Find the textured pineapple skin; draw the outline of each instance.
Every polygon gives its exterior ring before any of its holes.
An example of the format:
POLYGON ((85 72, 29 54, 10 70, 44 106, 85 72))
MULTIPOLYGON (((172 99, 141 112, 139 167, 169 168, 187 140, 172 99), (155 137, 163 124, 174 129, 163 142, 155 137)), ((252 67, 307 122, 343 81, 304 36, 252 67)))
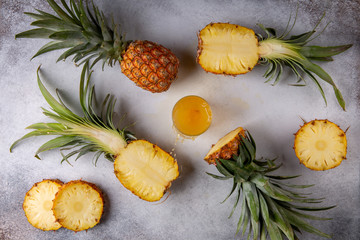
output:
MULTIPOLYGON (((100 188, 98 188, 95 184, 81 180, 75 180, 67 183, 62 186, 57 193, 54 200, 53 209, 54 215, 56 219, 63 227, 73 231, 76 232, 86 230, 93 227, 99 223, 102 215, 103 213, 104 199, 103 194, 100 188), (71 218, 72 216, 71 215, 64 217, 59 217, 60 213, 59 206, 58 208, 59 202, 59 200, 67 189, 67 188, 74 187, 72 186, 77 186, 82 187, 80 186, 90 187, 94 192, 94 193, 98 194, 97 201, 99 202, 98 207, 102 207, 98 215, 95 219, 91 224, 84 225, 83 222, 81 226, 76 226, 71 224, 70 225, 66 218, 71 218)), ((71 198, 67 200, 71 201, 71 198)))
POLYGON ((258 40, 253 30, 238 25, 227 23, 210 23, 201 30, 198 34, 198 41, 197 56, 196 60, 205 71, 217 74, 230 75, 234 76, 250 72, 258 62, 259 58, 258 47, 258 40))
POLYGON ((175 159, 171 155, 155 145, 145 140, 135 140, 128 144, 126 148, 116 157, 114 164, 114 171, 116 176, 123 186, 141 199, 151 202, 160 200, 168 189, 170 188, 171 184, 179 175, 178 165, 175 159))
POLYGON ((341 164, 342 160, 346 159, 347 147, 346 133, 336 124, 326 119, 318 120, 316 119, 306 123, 295 133, 294 148, 295 153, 299 160, 301 164, 312 170, 318 171, 322 171, 334 168, 341 164), (303 142, 309 142, 313 139, 317 139, 324 140, 329 146, 326 150, 328 156, 332 155, 332 157, 313 157, 309 158, 309 154, 305 155, 302 154, 303 151, 310 151, 312 155, 317 154, 313 152, 320 152, 314 147, 308 144, 308 149, 304 148, 302 141, 303 142))
POLYGON ((157 93, 168 90, 172 82, 176 79, 179 65, 179 60, 169 49, 164 47, 161 45, 148 41, 138 41, 131 42, 122 57, 120 63, 122 72, 131 80, 136 83, 136 85, 150 92, 157 93))
MULTIPOLYGON (((51 212, 52 218, 50 223, 42 222, 44 223, 35 223, 31 218, 31 213, 29 212, 29 208, 31 208, 33 203, 31 198, 34 197, 31 195, 36 195, 36 194, 42 186, 41 185, 51 184, 60 189, 63 184, 63 182, 57 179, 44 179, 43 181, 35 183, 31 189, 26 193, 23 204, 22 206, 26 216, 30 224, 36 228, 40 229, 44 231, 50 231, 57 230, 61 228, 61 224, 57 222, 55 218, 51 212)), ((55 193, 52 198, 52 199, 55 198, 55 193)))
POLYGON ((210 164, 216 164, 216 160, 221 159, 231 159, 234 154, 237 154, 241 140, 241 136, 245 137, 245 131, 243 128, 239 127, 234 130, 230 132, 223 137, 214 145, 212 147, 209 152, 204 159, 206 161, 210 164))

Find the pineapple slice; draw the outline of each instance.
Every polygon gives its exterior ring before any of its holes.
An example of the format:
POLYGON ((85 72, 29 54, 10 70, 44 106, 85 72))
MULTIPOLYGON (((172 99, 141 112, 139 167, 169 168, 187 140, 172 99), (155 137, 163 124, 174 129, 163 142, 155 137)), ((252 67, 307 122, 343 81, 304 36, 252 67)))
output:
POLYGON ((198 52, 197 61, 206 71, 218 74, 238 75, 246 73, 252 70, 259 60, 258 45, 258 40, 253 30, 237 25, 226 23, 211 23, 201 30, 198 36, 198 52))
POLYGON ((66 228, 77 232, 91 228, 98 224, 102 215, 104 202, 101 191, 96 185, 80 180, 78 180, 69 182, 61 187, 56 196, 54 200, 53 207, 54 216, 61 225, 66 228))
POLYGON ((216 163, 216 159, 228 159, 232 158, 233 155, 236 155, 241 141, 240 135, 241 136, 245 137, 245 130, 241 127, 239 127, 234 130, 230 132, 223 137, 214 145, 212 147, 204 159, 206 161, 210 164, 214 164, 216 163))
POLYGON ((145 140, 136 140, 129 143, 125 149, 119 153, 114 163, 115 174, 119 180, 124 186, 142 199, 148 201, 159 201, 166 191, 171 186, 171 182, 177 178, 179 174, 177 162, 172 156, 155 145, 145 140))
POLYGON ((310 169, 319 171, 320 170, 325 170, 333 168, 339 165, 346 158, 347 146, 346 134, 339 126, 327 120, 313 120, 303 125, 295 135, 294 149, 297 157, 299 158, 300 162, 310 169))
POLYGON ((63 183, 58 180, 52 180, 48 179, 37 183, 26 193, 23 204, 23 208, 26 216, 30 224, 35 227, 44 231, 56 230, 62 227, 56 220, 53 214, 52 208, 53 204, 53 200, 56 194, 63 183))

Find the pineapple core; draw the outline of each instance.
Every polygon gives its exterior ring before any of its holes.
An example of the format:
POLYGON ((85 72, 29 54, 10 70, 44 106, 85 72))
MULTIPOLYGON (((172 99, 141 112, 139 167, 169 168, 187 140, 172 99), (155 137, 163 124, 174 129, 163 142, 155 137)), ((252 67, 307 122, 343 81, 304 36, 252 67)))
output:
POLYGON ((294 146, 295 152, 301 163, 313 170, 326 170, 338 166, 346 156, 346 151, 347 145, 345 133, 335 124, 327 120, 314 120, 302 126, 296 134, 294 146))
POLYGON ((204 70, 210 72, 218 74, 235 75, 247 73, 252 70, 257 63, 259 58, 258 47, 258 41, 253 30, 237 25, 226 23, 211 23, 201 30, 198 36, 198 55, 197 60, 204 70))
POLYGON ((197 136, 205 132, 209 127, 211 123, 212 117, 212 113, 211 109, 209 105, 205 100, 200 97, 196 96, 186 96, 178 101, 175 105, 173 109, 172 116, 174 127, 182 134, 188 136, 197 136))

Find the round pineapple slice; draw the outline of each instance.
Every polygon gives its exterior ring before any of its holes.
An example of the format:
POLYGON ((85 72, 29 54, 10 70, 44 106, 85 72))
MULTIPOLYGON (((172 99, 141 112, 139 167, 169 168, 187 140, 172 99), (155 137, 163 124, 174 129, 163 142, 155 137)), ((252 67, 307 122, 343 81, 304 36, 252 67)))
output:
POLYGON ((245 137, 245 130, 241 127, 239 127, 234 130, 230 132, 223 137, 214 145, 212 147, 204 159, 206 161, 210 164, 215 164, 217 159, 230 159, 233 155, 237 153, 241 139, 240 137, 241 135, 245 137))
POLYGON ((121 151, 119 155, 116 158, 114 164, 114 171, 118 179, 124 186, 142 199, 148 201, 156 201, 160 200, 166 191, 171 185, 171 182, 177 178, 179 174, 177 162, 171 155, 152 143, 144 140, 136 140, 129 143, 125 149, 121 151))
POLYGON ((333 168, 339 165, 346 158, 347 146, 346 134, 339 126, 327 120, 313 120, 303 125, 295 135, 294 149, 297 157, 299 158, 300 162, 310 169, 319 171, 333 168))
POLYGON ((32 188, 26 193, 23 204, 23 209, 28 220, 30 224, 36 228, 40 229, 44 231, 56 230, 62 227, 56 220, 53 214, 52 208, 55 195, 63 184, 60 180, 52 180, 48 179, 34 184, 32 188))
POLYGON ((104 202, 101 191, 96 185, 80 180, 78 180, 69 182, 61 187, 56 196, 54 200, 53 207, 54 216, 61 225, 66 228, 77 232, 91 228, 98 224, 102 215, 104 202))

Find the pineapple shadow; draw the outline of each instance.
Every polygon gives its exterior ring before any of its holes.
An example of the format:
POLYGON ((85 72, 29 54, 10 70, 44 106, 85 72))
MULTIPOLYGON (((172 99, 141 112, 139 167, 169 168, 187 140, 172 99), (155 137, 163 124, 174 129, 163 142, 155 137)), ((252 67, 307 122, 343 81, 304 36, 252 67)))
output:
POLYGON ((194 51, 186 49, 187 50, 176 51, 178 57, 180 62, 178 77, 172 85, 171 87, 175 88, 177 85, 186 84, 186 80, 190 80, 190 78, 196 70, 197 70, 198 66, 196 62, 196 56, 194 53, 194 51))

